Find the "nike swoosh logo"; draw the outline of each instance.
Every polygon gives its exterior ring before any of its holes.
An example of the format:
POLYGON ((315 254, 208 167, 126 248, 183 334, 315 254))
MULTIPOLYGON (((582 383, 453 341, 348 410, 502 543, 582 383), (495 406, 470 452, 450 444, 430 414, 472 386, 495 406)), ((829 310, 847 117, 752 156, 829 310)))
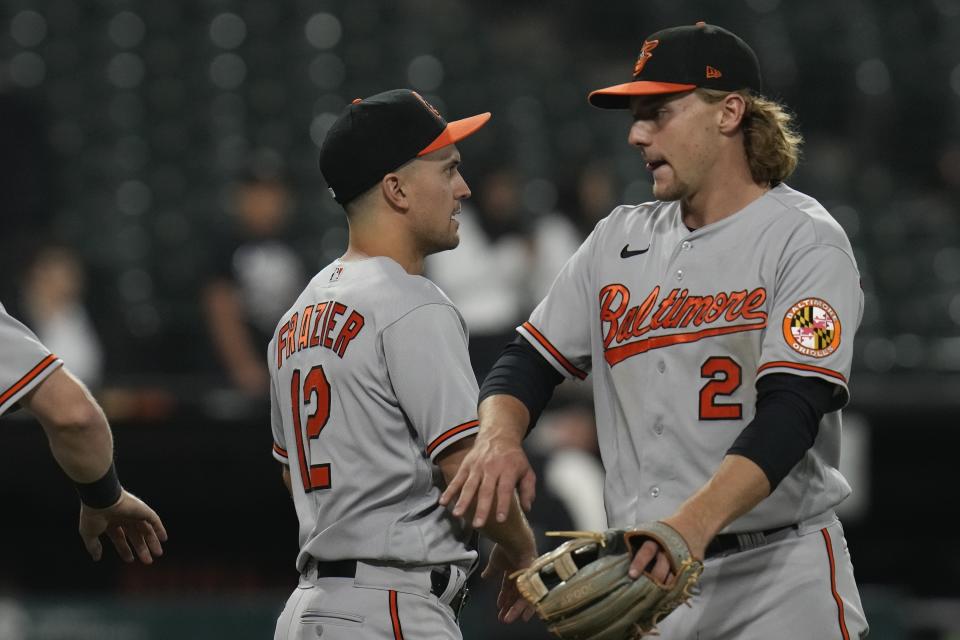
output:
POLYGON ((624 259, 637 255, 645 253, 650 249, 649 245, 646 249, 640 250, 629 250, 629 243, 622 248, 620 253, 620 257, 624 259))

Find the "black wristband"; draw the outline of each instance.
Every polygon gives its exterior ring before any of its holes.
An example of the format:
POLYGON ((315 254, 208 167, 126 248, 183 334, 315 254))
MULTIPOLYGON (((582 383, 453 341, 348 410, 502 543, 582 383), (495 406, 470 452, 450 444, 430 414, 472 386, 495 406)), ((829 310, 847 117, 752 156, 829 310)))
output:
POLYGON ((110 467, 100 479, 90 483, 82 483, 76 482, 75 486, 81 500, 87 507, 102 509, 112 506, 119 500, 122 490, 115 466, 112 462, 110 467))

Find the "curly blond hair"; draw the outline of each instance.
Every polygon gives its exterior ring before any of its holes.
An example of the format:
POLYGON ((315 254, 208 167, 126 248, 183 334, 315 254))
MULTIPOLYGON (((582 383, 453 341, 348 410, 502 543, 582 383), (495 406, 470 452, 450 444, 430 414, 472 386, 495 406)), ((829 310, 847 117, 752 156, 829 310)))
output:
MULTIPOLYGON (((744 142, 749 168, 753 179, 756 183, 775 185, 787 179, 794 171, 801 155, 800 148, 803 141, 802 135, 796 129, 794 116, 782 104, 745 90, 736 92, 744 98, 746 106, 741 125, 744 136, 744 142)), ((718 102, 731 92, 697 88, 696 92, 701 98, 710 103, 718 102)))

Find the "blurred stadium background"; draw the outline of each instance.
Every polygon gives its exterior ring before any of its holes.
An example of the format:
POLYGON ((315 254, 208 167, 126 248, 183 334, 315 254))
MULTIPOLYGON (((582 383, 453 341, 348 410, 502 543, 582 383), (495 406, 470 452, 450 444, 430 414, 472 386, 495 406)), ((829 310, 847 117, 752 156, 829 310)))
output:
MULTIPOLYGON (((667 26, 704 20, 735 30, 758 51, 769 93, 793 107, 806 138, 805 158, 790 184, 819 198, 847 230, 857 253, 868 307, 857 336, 845 464, 855 492, 843 516, 874 638, 960 639, 960 553, 954 524, 960 396, 960 0, 789 2, 779 0, 554 2, 435 0, 165 0, 3 0, 0 11, 0 301, 19 317, 42 325, 42 306, 30 302, 40 256, 64 255, 85 319, 60 334, 91 344, 69 367, 91 366, 89 381, 112 418, 121 478, 160 512, 172 536, 156 567, 126 567, 113 556, 91 564, 74 532, 77 506, 71 485, 52 461, 38 425, 19 415, 0 420, 0 640, 50 640, 272 637, 273 623, 295 583, 296 519, 273 460, 266 403, 224 372, 204 300, 236 233, 233 189, 250 172, 285 183, 289 218, 283 242, 309 275, 342 253, 347 238, 342 210, 328 197, 316 165, 318 146, 339 110, 351 99, 401 85, 417 89, 449 119, 492 110, 488 130, 462 144, 465 176, 475 191, 498 169, 508 167, 517 193, 511 233, 523 234, 539 220, 560 216, 582 235, 593 223, 578 189, 589 170, 606 176, 615 203, 649 200, 650 186, 639 155, 625 143, 628 116, 590 109, 584 97, 590 89, 627 80, 643 35, 667 26)), ((479 596, 465 614, 464 638, 540 637, 535 623, 511 636, 496 622, 478 584, 479 596)))

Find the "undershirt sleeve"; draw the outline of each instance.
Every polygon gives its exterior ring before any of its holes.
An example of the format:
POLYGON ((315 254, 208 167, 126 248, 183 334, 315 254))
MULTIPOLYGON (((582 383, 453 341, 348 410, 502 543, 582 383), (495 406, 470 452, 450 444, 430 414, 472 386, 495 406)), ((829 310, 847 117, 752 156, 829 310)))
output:
POLYGON ((836 410, 843 401, 841 394, 835 394, 835 385, 819 378, 780 373, 771 373, 757 380, 757 407, 755 417, 744 429, 727 452, 745 457, 753 461, 764 471, 770 483, 772 492, 800 460, 813 444, 818 432, 820 422, 825 413, 836 410))
POLYGON ((520 400, 527 408, 531 418, 528 431, 532 429, 556 388, 565 378, 523 337, 519 335, 505 347, 483 382, 480 390, 479 403, 489 396, 501 394, 510 395, 520 400))

